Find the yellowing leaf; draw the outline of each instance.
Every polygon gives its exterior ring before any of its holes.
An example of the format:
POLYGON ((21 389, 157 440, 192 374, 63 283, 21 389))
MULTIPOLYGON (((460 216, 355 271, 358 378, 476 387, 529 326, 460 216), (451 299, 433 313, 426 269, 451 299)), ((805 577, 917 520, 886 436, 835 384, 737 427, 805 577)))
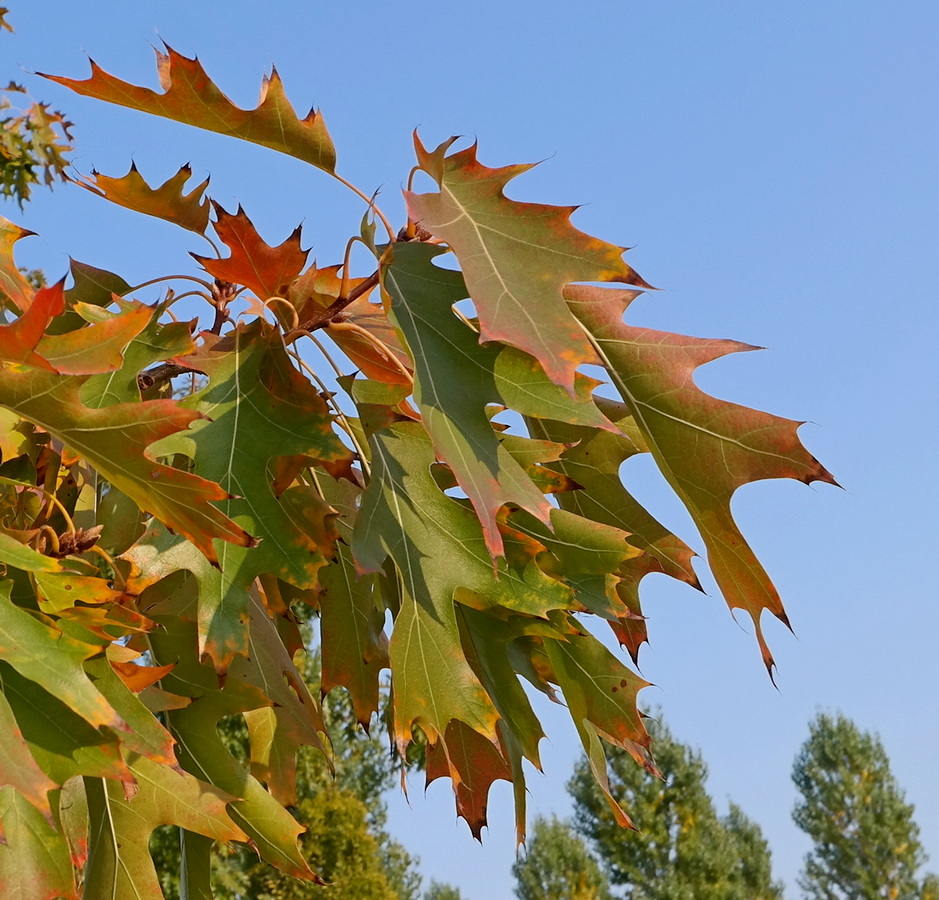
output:
POLYGON ((197 59, 189 59, 166 45, 166 53, 156 50, 158 74, 163 93, 124 82, 105 72, 92 60, 90 77, 84 81, 48 75, 44 76, 81 94, 251 142, 291 155, 331 173, 335 170, 335 150, 321 116, 313 110, 303 119, 299 119, 286 97, 280 77, 275 69, 262 83, 259 106, 253 110, 244 110, 234 105, 210 79, 197 59))
POLYGON ((17 309, 23 312, 29 309, 35 292, 19 270, 13 258, 13 247, 17 240, 35 233, 25 229, 0 216, 0 297, 7 296, 17 309))

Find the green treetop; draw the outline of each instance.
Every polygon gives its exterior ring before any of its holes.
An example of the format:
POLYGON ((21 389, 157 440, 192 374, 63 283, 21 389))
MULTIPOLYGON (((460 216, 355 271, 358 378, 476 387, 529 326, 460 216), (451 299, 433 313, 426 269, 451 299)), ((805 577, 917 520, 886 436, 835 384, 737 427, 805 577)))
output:
POLYGON ((574 799, 576 829, 590 840, 610 879, 626 900, 780 900, 783 887, 772 879, 769 848, 758 826, 733 805, 728 816, 720 818, 706 789, 707 769, 699 753, 674 739, 665 725, 656 722, 651 730, 656 763, 662 775, 661 780, 637 766, 625 751, 610 752, 610 789, 615 800, 628 812, 640 831, 630 831, 620 828, 605 798, 592 779, 586 758, 580 761, 568 786, 574 799))
POLYGON ((592 855, 583 840, 568 824, 554 816, 550 819, 539 817, 535 822, 525 855, 519 858, 512 868, 517 883, 515 891, 520 900, 609 900, 608 882, 597 861, 592 855))
POLYGON ((843 715, 819 714, 810 725, 810 733, 794 763, 792 776, 800 795, 793 814, 796 824, 812 838, 813 850, 807 855, 800 884, 809 900, 911 900, 936 896, 936 876, 927 876, 921 883, 916 874, 927 858, 919 839, 919 829, 913 818, 913 806, 907 802, 891 771, 887 755, 877 735, 862 731, 843 715))

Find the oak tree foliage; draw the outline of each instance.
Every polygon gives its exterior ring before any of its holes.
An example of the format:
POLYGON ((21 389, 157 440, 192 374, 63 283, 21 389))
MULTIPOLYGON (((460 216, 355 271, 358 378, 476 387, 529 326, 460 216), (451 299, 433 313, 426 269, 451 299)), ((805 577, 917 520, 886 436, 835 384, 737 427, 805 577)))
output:
POLYGON ((373 726, 384 670, 391 679, 390 735, 401 755, 421 736, 427 780, 451 777, 459 811, 477 837, 485 823, 488 788, 499 778, 514 783, 519 837, 525 826, 524 759, 538 768, 542 729, 522 684, 564 700, 615 821, 630 824, 609 788, 604 747, 618 748, 651 772, 650 739, 635 701, 645 681, 593 633, 608 626, 634 660, 647 637, 638 588, 645 574, 658 571, 697 586, 690 549, 639 505, 618 477, 624 459, 649 452, 701 531, 711 570, 730 607, 750 615, 766 667, 773 664, 761 627, 764 610, 786 623, 780 598, 731 517, 730 498, 742 484, 769 478, 833 482, 797 438, 799 423, 708 396, 693 383, 699 365, 751 347, 730 340, 704 340, 629 325, 622 316, 646 284, 624 259, 622 247, 585 234, 571 223, 572 208, 512 201, 503 188, 529 166, 488 167, 451 139, 431 148, 415 135, 416 168, 431 189, 405 191, 408 219, 397 229, 366 192, 345 180, 322 114, 296 115, 274 70, 253 110, 235 106, 196 61, 167 48, 157 52, 159 89, 130 85, 95 64, 86 79, 46 76, 80 94, 267 147, 340 181, 363 198, 363 218, 349 238, 372 253, 369 269, 311 263, 298 229, 277 245, 267 244, 246 212, 209 201, 207 180, 191 186, 189 166, 154 186, 137 170, 75 179, 101 198, 188 230, 198 252, 174 273, 153 272, 167 287, 156 303, 117 274, 77 261, 60 281, 37 290, 17 269, 13 249, 28 233, 10 220, 0 225, 0 676, 0 881, 8 897, 161 897, 148 846, 153 830, 168 824, 182 828, 182 878, 190 897, 206 897, 212 843, 248 844, 267 863, 296 878, 321 882, 299 841, 328 844, 327 833, 307 836, 294 816, 298 748, 331 754, 320 699, 303 678, 298 608, 311 607, 321 619, 322 691, 347 690, 359 722, 373 726), (201 329, 172 315, 174 304, 194 290, 211 314, 201 329), (247 723, 248 759, 235 757, 218 731, 233 716, 247 723), (342 377, 323 380, 327 358, 342 377))

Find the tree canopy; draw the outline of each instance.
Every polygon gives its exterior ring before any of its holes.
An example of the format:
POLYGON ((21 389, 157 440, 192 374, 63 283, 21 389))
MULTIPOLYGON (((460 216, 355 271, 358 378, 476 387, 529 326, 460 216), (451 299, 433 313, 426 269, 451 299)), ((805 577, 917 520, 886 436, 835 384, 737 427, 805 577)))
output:
POLYGON ((629 809, 642 828, 638 833, 621 829, 591 775, 589 761, 581 760, 568 786, 575 805, 574 825, 577 832, 587 837, 615 889, 627 900, 782 900, 782 885, 772 879, 770 851, 759 827, 732 803, 728 816, 720 817, 706 788, 707 768, 698 752, 674 739, 667 727, 658 721, 652 729, 658 775, 639 769, 624 751, 614 750, 609 755, 611 792, 620 805, 629 809))
POLYGON ((814 846, 806 858, 800 884, 810 900, 918 900, 937 895, 939 884, 934 875, 918 875, 926 857, 913 812, 891 771, 889 760, 879 737, 863 731, 842 714, 821 714, 810 725, 809 734, 794 763, 792 777, 800 796, 792 815, 797 825, 811 837, 814 846))
MULTIPOLYGON (((423 750, 427 780, 451 777, 459 813, 479 837, 492 782, 503 778, 515 786, 518 836, 525 833, 524 759, 540 768, 541 726, 520 680, 566 704, 613 821, 631 824, 608 780, 604 745, 655 772, 637 694, 647 683, 589 630, 604 622, 635 660, 647 637, 638 592, 644 575, 660 571, 697 587, 690 548, 637 503, 619 478, 623 460, 648 452, 698 525, 712 572, 730 607, 750 615, 765 666, 774 664, 761 627, 764 610, 787 623, 780 597, 730 515, 735 489, 760 478, 834 481, 797 439, 798 423, 711 397, 693 384, 698 366, 749 347, 733 341, 699 339, 628 325, 622 315, 647 284, 624 259, 623 247, 580 232, 571 222, 572 208, 510 200, 503 189, 529 166, 490 168, 452 138, 430 148, 415 134, 416 167, 407 178, 407 220, 396 229, 372 196, 339 174, 336 149, 319 111, 297 117, 276 72, 265 78, 256 109, 235 106, 196 61, 167 48, 156 52, 160 90, 128 84, 93 63, 88 79, 47 76, 81 94, 282 152, 349 187, 364 203, 341 261, 324 267, 310 261, 298 228, 276 247, 265 242, 246 212, 209 201, 207 181, 191 186, 188 165, 155 187, 133 166, 121 177, 92 173, 75 181, 107 201, 179 226, 204 243, 174 271, 136 286, 89 263, 75 262, 61 281, 37 289, 15 266, 14 246, 29 233, 9 220, 0 220, 0 684, 4 773, 0 881, 31 884, 23 897, 161 896, 148 846, 153 830, 168 824, 182 828, 182 886, 191 895, 207 894, 212 842, 250 844, 267 863, 296 878, 322 882, 309 860, 314 840, 325 870, 343 853, 340 834, 307 836, 290 809, 302 806, 296 777, 304 746, 333 757, 322 704, 304 676, 302 610, 310 606, 321 619, 321 692, 345 689, 360 724, 374 725, 384 670, 391 678, 389 733, 401 756, 423 750), (246 759, 239 758, 221 732, 232 717, 248 729, 246 759), (350 249, 360 243, 372 256, 367 270, 353 274, 350 249), (204 322, 174 315, 200 298, 204 322), (164 285, 158 300, 142 300, 151 284, 164 285)), ((359 815, 342 792, 329 794, 338 822, 359 815)))

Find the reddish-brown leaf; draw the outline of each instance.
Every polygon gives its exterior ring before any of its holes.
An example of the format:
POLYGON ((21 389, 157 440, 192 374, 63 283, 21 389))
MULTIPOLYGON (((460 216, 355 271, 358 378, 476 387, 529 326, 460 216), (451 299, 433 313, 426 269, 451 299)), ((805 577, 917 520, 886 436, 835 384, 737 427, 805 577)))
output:
POLYGON ((645 282, 622 260, 623 249, 576 230, 569 218, 576 208, 517 202, 506 197, 502 191, 509 181, 532 167, 528 164, 491 169, 478 163, 475 146, 446 156, 454 137, 429 153, 414 135, 419 165, 439 183, 440 193, 430 194, 405 193, 411 218, 449 245, 459 260, 465 281, 478 312, 481 342, 496 340, 518 347, 536 358, 553 381, 566 387, 573 396, 575 371, 580 364, 596 359, 589 341, 564 301, 562 290, 568 283, 583 281, 616 281, 644 286, 645 282))
POLYGON ((428 785, 439 777, 450 775, 456 797, 458 814, 466 820, 474 837, 481 842, 481 830, 487 823, 487 808, 489 788, 495 780, 513 781, 512 767, 505 759, 495 743, 455 718, 447 727, 444 738, 428 744, 426 756, 426 781, 428 785))
POLYGON ((688 508, 706 543, 709 566, 730 607, 744 609, 751 616, 766 667, 772 672, 773 660, 762 633, 760 618, 764 608, 789 625, 778 593, 733 520, 729 503, 734 491, 743 484, 768 478, 793 478, 804 482, 821 481, 835 484, 834 479, 800 442, 797 433, 800 423, 705 395, 693 382, 697 367, 731 353, 757 348, 729 340, 706 340, 629 326, 622 321, 622 314, 636 294, 589 286, 570 286, 565 294, 573 312, 590 332, 612 378, 664 476, 688 508))

